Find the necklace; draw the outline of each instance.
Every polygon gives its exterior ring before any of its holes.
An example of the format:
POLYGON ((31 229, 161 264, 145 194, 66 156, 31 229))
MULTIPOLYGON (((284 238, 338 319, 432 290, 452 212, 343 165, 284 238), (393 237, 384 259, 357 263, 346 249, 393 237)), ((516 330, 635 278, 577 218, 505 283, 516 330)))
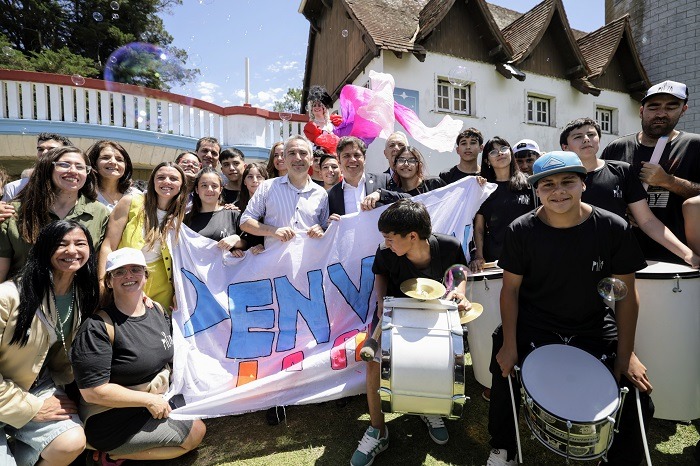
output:
POLYGON ((55 293, 52 292, 54 307, 56 314, 56 321, 57 323, 56 332, 61 339, 62 345, 67 356, 69 357, 69 355, 65 341, 65 333, 63 327, 71 318, 75 300, 75 283, 73 283, 71 289, 71 299, 65 319, 61 322, 60 313, 57 305, 55 293))
POLYGON ((120 196, 113 198, 112 197, 107 195, 105 191, 100 191, 100 194, 108 201, 110 205, 116 205, 116 204, 123 196, 123 194, 120 196))

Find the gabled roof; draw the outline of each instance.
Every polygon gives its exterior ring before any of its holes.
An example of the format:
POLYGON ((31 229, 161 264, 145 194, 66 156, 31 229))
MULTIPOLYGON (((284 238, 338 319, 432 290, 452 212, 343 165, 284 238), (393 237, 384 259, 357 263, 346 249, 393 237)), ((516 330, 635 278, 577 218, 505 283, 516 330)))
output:
POLYGON ((550 26, 555 15, 558 15, 562 25, 563 32, 575 61, 588 73, 588 67, 575 39, 574 35, 571 29, 561 0, 544 0, 502 30, 504 36, 513 49, 513 56, 512 63, 518 64, 527 59, 537 46, 547 30, 550 26))

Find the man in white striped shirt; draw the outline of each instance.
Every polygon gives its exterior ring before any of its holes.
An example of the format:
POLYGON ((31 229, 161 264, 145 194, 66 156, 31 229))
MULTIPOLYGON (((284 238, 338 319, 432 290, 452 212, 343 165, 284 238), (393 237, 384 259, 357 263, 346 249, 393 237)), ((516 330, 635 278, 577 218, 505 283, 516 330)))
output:
POLYGON ((296 234, 306 232, 310 238, 321 238, 328 221, 329 214, 327 193, 323 187, 313 182, 308 172, 313 160, 313 153, 310 142, 302 135, 294 135, 285 142, 284 151, 284 160, 289 172, 284 176, 264 181, 255 192, 241 218, 241 229, 253 235, 265 237, 265 248, 279 240, 283 242, 291 240, 296 234))

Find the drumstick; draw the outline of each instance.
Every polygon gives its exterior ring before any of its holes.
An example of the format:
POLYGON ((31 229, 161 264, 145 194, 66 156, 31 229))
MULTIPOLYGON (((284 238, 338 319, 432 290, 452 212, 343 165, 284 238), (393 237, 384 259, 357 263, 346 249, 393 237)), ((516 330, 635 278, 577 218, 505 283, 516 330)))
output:
POLYGON ((636 399, 638 416, 640 425, 640 429, 646 458, 646 462, 648 466, 652 466, 651 460, 648 447, 644 425, 644 421, 642 415, 640 395, 639 389, 635 386, 636 399))
POLYGON ((360 356, 364 361, 369 362, 373 360, 377 351, 379 346, 378 339, 380 338, 382 327, 380 322, 378 322, 370 338, 366 340, 360 352, 360 356))
POLYGON ((514 421, 516 436, 518 452, 518 461, 520 465, 523 462, 522 457, 521 446, 519 432, 518 418, 515 403, 514 394, 511 375, 508 373, 508 379, 510 391, 514 421))

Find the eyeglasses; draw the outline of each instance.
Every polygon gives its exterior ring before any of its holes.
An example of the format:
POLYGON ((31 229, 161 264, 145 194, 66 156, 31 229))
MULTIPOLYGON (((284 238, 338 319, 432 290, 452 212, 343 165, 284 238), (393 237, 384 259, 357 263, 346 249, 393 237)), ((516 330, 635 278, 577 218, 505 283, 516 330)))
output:
POLYGON ((396 159, 396 165, 399 166, 405 165, 414 166, 418 164, 418 160, 414 158, 408 158, 400 157, 396 159))
POLYGON ((122 267, 115 270, 111 272, 111 275, 116 278, 121 278, 127 275, 128 272, 135 276, 141 276, 145 274, 145 268, 141 266, 132 266, 130 267, 122 267))
POLYGON ((177 163, 181 166, 186 166, 199 167, 201 164, 197 161, 190 161, 184 160, 177 163))
POLYGON ((91 166, 87 166, 83 164, 78 163, 74 163, 64 162, 59 161, 57 162, 52 162, 55 168, 55 170, 65 172, 69 171, 73 166, 77 172, 81 172, 90 173, 92 168, 91 166))
POLYGON ((494 149, 489 152, 488 151, 488 156, 495 157, 499 155, 500 154, 505 154, 509 153, 511 147, 507 146, 501 146, 500 149, 494 149))

